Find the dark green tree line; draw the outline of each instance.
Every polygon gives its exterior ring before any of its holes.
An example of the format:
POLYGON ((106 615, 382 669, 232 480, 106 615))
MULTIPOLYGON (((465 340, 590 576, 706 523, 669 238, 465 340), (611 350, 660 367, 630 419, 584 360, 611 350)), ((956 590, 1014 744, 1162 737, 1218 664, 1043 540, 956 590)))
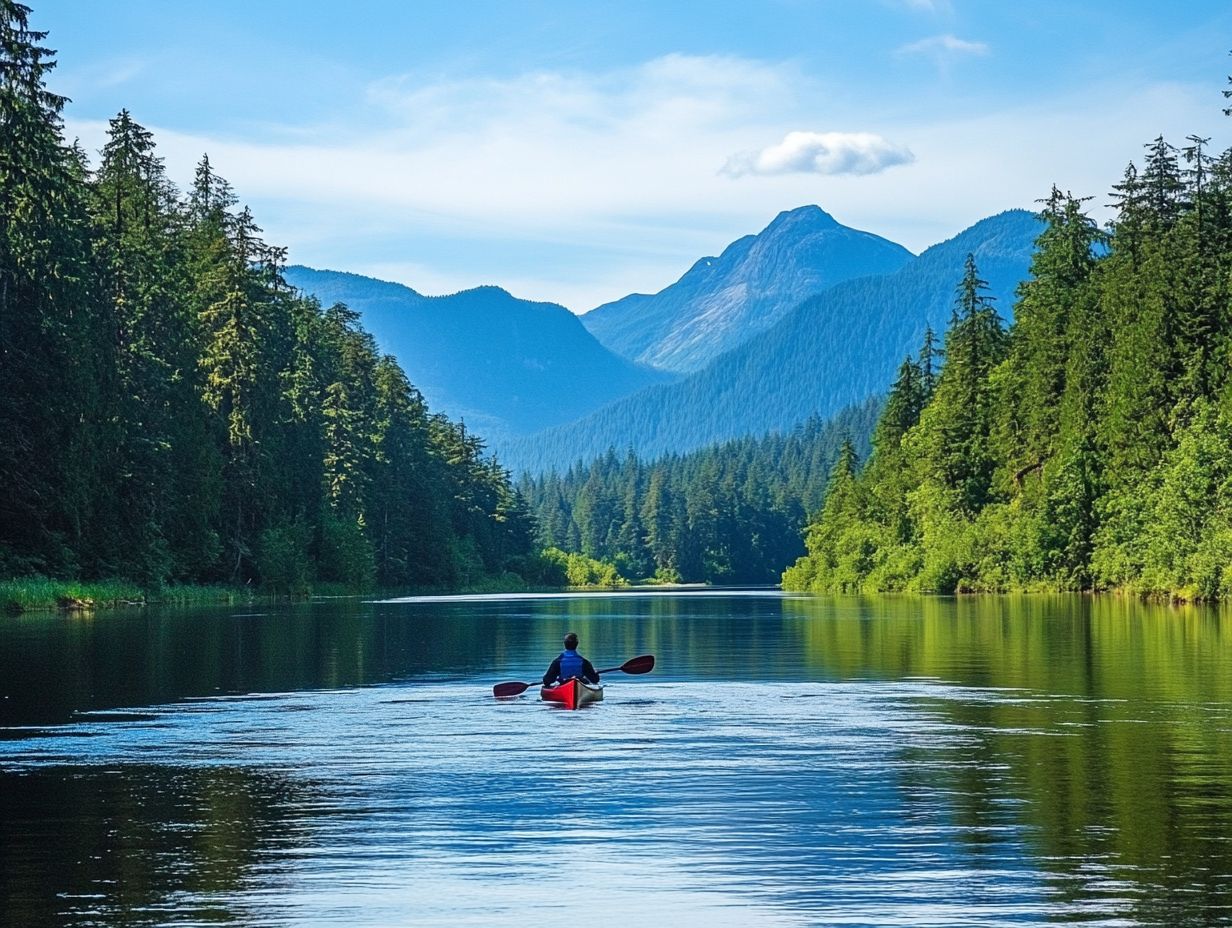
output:
POLYGON ((588 464, 579 463, 565 472, 523 478, 519 487, 531 506, 544 545, 614 563, 625 578, 718 583, 775 583, 783 565, 802 552, 800 533, 806 514, 820 505, 831 467, 851 437, 865 452, 881 401, 874 400, 847 410, 830 423, 813 418, 787 433, 737 440, 695 452, 644 460, 631 453, 621 456, 613 450, 588 464))

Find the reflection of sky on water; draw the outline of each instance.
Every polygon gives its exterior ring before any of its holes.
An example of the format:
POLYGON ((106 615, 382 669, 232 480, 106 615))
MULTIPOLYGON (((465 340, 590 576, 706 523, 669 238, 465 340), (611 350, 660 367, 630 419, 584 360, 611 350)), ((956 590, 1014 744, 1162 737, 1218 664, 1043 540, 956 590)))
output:
MULTIPOLYGON (((469 604, 525 602, 597 602, 634 599, 654 599, 679 600, 683 588, 634 588, 625 590, 504 593, 474 594, 441 594, 395 597, 370 601, 382 605, 449 604, 469 604)), ((782 593, 766 588, 727 589, 723 588, 697 588, 687 590, 687 596, 691 599, 710 597, 724 599, 776 599, 781 598, 808 599, 807 594, 782 593)))
POLYGON ((245 877, 222 895, 181 890, 178 905, 186 911, 227 911, 245 924, 507 925, 564 919, 577 903, 619 925, 666 919, 673 925, 1001 924, 1057 917, 1125 908, 1129 895, 1120 883, 1078 902, 1063 903, 1030 853, 1011 796, 973 821, 956 821, 954 773, 969 764, 973 733, 934 709, 943 702, 1014 700, 1018 694, 961 689, 927 681, 785 685, 620 682, 600 708, 568 714, 525 698, 499 704, 485 697, 482 681, 198 700, 121 721, 86 719, 67 728, 2 745, 0 763, 12 775, 80 768, 142 771, 155 792, 181 771, 241 770, 289 783, 275 804, 287 834, 271 834, 253 853, 245 877))

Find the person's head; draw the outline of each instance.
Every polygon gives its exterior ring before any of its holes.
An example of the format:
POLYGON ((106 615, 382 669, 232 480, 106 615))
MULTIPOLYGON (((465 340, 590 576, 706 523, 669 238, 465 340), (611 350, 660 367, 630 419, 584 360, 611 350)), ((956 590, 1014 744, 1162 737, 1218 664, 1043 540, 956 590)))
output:
POLYGON ((578 643, 578 637, 573 631, 566 634, 564 641, 564 646, 566 650, 576 650, 578 643))

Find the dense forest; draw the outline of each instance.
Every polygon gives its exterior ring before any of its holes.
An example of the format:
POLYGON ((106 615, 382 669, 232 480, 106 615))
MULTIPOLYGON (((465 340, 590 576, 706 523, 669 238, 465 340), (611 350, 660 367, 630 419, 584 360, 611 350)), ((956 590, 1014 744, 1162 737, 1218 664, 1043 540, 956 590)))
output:
POLYGON ((529 501, 544 544, 613 563, 629 579, 654 578, 669 582, 774 583, 784 566, 804 551, 799 535, 807 514, 819 508, 830 471, 842 448, 854 445, 865 450, 880 408, 880 399, 870 399, 827 422, 815 417, 786 433, 736 440, 685 455, 667 455, 646 462, 631 451, 621 457, 613 450, 587 464, 579 463, 565 472, 524 478, 518 488, 529 501))
POLYGON ((1191 600, 1232 595, 1232 380, 1228 377, 1232 332, 1232 150, 1213 157, 1206 139, 1194 136, 1179 150, 1160 137, 1148 144, 1141 168, 1131 163, 1113 193, 1114 219, 1104 231, 1086 213, 1083 201, 1054 189, 1042 206, 1043 231, 1007 331, 972 262, 967 264, 944 345, 944 365, 934 381, 915 359, 904 362, 876 429, 871 456, 861 469, 851 448, 836 463, 823 507, 806 534, 808 553, 783 575, 787 588, 819 590, 899 590, 1118 589, 1191 600))
POLYGON ((0 0, 0 458, 0 576, 123 577, 155 585, 167 581, 259 582, 271 589, 299 589, 314 581, 455 586, 520 567, 535 571, 532 520, 504 470, 484 456, 482 443, 461 426, 431 413, 396 362, 380 353, 354 313, 341 304, 325 308, 293 291, 283 277, 284 251, 261 240, 259 227, 205 157, 186 196, 171 185, 150 133, 124 111, 113 119, 96 167, 61 135, 64 99, 45 86, 54 61, 22 4, 0 0))

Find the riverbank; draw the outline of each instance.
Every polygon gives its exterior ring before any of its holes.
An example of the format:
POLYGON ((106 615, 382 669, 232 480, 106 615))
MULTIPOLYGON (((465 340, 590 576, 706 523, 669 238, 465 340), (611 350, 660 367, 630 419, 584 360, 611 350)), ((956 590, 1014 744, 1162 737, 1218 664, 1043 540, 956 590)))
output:
POLYGON ((246 602, 259 598, 275 598, 267 594, 263 596, 256 590, 239 586, 178 584, 147 589, 136 583, 121 580, 87 581, 61 580, 36 577, 0 581, 0 612, 11 614, 50 610, 81 611, 153 604, 189 605, 224 604, 246 602))
POLYGON ((627 584, 531 585, 516 574, 506 573, 452 588, 432 588, 387 590, 369 589, 357 590, 335 583, 320 583, 295 594, 265 591, 260 586, 216 584, 176 584, 150 588, 125 580, 81 581, 36 577, 0 580, 0 615, 47 611, 85 612, 117 608, 153 605, 223 605, 309 599, 315 597, 333 597, 399 595, 452 595, 521 593, 535 591, 602 590, 623 588, 627 584))

